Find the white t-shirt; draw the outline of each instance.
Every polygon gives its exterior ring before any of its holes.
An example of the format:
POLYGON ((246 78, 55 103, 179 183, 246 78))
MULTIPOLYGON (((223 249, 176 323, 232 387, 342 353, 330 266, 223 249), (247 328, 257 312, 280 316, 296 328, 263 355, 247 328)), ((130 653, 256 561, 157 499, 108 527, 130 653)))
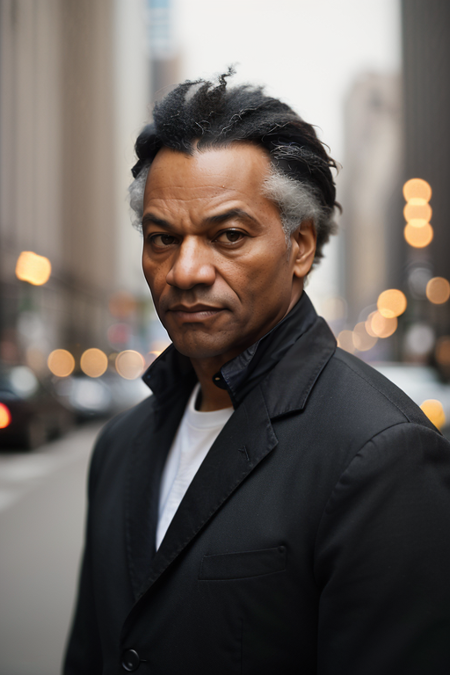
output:
POLYGON ((200 387, 199 382, 194 388, 187 405, 182 419, 167 457, 161 480, 158 524, 156 538, 156 549, 158 549, 174 515, 191 482, 215 440, 233 412, 233 407, 209 412, 200 412, 195 409, 195 404, 200 387))

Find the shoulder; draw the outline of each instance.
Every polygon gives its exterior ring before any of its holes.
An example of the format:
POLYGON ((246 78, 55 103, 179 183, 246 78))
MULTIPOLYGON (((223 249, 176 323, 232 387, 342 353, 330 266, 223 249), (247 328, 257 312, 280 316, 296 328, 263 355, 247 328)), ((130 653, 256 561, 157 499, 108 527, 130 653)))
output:
POLYGON ((411 399, 386 378, 361 360, 341 350, 337 349, 324 368, 313 387, 303 408, 286 417, 274 420, 275 430, 281 444, 298 448, 297 455, 307 459, 311 466, 316 466, 327 485, 333 485, 362 449, 367 460, 371 457, 375 463, 379 460, 379 442, 385 447, 397 448, 399 453, 410 452, 413 445, 418 448, 424 442, 436 441, 440 445, 449 446, 434 426, 411 399))
POLYGON ((344 410, 352 417, 354 423, 359 419, 371 422, 374 435, 386 428, 401 423, 412 423, 436 431, 434 426, 415 403, 400 389, 383 375, 362 360, 338 348, 323 373, 323 381, 319 384, 324 387, 330 388, 336 393, 335 402, 339 409, 344 410))

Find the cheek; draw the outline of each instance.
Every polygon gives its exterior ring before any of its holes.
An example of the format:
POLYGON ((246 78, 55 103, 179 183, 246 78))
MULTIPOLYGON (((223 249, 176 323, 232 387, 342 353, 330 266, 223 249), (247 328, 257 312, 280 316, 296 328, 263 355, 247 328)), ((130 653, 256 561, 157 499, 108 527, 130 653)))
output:
POLYGON ((142 258, 142 267, 144 276, 151 291, 153 296, 159 296, 164 288, 166 272, 161 264, 156 264, 144 251, 142 258))

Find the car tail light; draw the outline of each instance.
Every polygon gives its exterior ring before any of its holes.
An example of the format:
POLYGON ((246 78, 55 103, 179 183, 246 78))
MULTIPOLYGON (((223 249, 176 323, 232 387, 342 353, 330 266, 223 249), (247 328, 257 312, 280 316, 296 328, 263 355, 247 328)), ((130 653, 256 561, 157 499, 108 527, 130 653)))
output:
POLYGON ((1 403, 0 404, 0 429, 6 428, 11 422, 11 414, 8 408, 5 404, 1 403))

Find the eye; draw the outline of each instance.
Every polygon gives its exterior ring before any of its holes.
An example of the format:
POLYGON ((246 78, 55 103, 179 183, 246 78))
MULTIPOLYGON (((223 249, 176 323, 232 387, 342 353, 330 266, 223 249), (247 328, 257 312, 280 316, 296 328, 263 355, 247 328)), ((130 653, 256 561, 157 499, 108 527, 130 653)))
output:
POLYGON ((176 238, 172 235, 161 233, 163 234, 155 234, 149 235, 148 239, 151 244, 156 248, 166 248, 176 243, 176 238))
POLYGON ((229 229, 222 232, 217 236, 216 241, 226 244, 234 244, 239 242, 245 237, 244 233, 238 230, 234 229, 229 229))

